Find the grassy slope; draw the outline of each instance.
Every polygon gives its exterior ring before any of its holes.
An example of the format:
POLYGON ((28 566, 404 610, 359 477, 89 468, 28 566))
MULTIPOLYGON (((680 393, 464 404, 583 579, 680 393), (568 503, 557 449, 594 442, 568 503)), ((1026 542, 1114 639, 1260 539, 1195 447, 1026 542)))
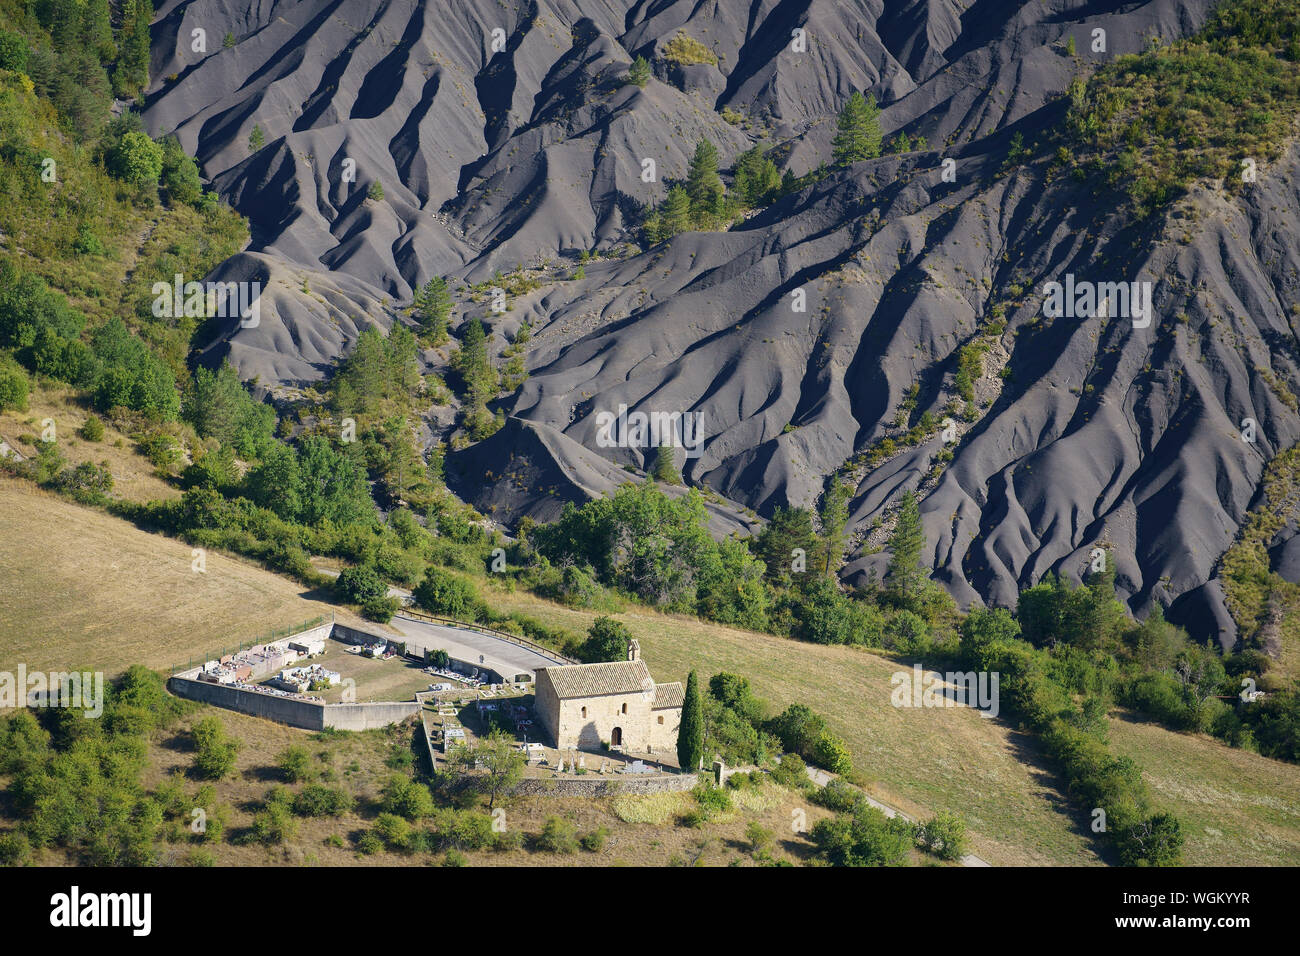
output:
MULTIPOLYGON (((822 647, 634 609, 620 615, 639 639, 656 679, 676 681, 697 667, 704 678, 723 669, 745 674, 774 708, 802 701, 813 705, 847 741, 878 797, 918 817, 943 808, 963 814, 972 830, 973 850, 996 865, 1097 863, 1094 849, 1031 738, 962 709, 896 709, 889 704, 890 674, 904 666, 884 656, 846 647, 822 647)), ((217 554, 208 554, 206 575, 192 574, 187 544, 141 531, 118 519, 32 490, 28 484, 0 480, 0 535, 7 559, 0 563, 0 669, 13 669, 19 661, 40 669, 72 664, 116 671, 135 660, 157 668, 330 610, 289 580, 217 554)), ((1300 769, 1151 725, 1114 722, 1115 750, 1138 759, 1159 802, 1183 815, 1188 825, 1188 863, 1300 863, 1300 769)), ((596 612, 572 610, 523 593, 490 593, 487 598, 500 609, 522 611, 552 625, 584 631, 596 612)), ((247 766, 268 764, 296 731, 230 715, 248 741, 247 766)), ((594 826, 605 811, 584 806, 594 826)))
POLYGON ((177 498, 182 493, 174 486, 157 477, 150 462, 136 450, 136 443, 105 421, 105 436, 101 442, 89 442, 76 433, 92 413, 79 398, 78 391, 47 381, 32 390, 26 411, 8 409, 0 412, 0 436, 25 456, 31 457, 37 452, 33 445, 21 439, 25 435, 39 439, 46 419, 54 420, 59 448, 69 467, 88 461, 107 465, 114 478, 113 496, 135 502, 177 498))
MULTIPOLYGON (((235 846, 227 842, 209 848, 220 866, 295 864, 338 866, 411 865, 437 861, 441 855, 410 855, 388 852, 363 857, 352 850, 352 839, 369 829, 377 810, 373 804, 391 771, 383 763, 395 747, 404 750, 410 734, 397 728, 320 741, 303 731, 223 710, 219 715, 229 733, 243 741, 234 776, 216 784, 218 801, 232 807, 228 836, 251 824, 252 812, 281 777, 274 767, 277 755, 291 745, 303 745, 316 757, 316 765, 333 773, 328 785, 344 787, 357 797, 357 810, 336 819, 300 819, 296 834, 287 847, 235 846), (335 847, 326 843, 330 836, 342 837, 345 847, 335 847)), ((661 866, 676 862, 718 866, 748 859, 743 837, 748 823, 756 820, 775 834, 774 856, 797 862, 807 858, 812 845, 790 831, 791 810, 805 806, 808 826, 830 814, 781 787, 764 787, 764 805, 750 810, 737 809, 698 830, 666 824, 626 823, 615 816, 613 799, 527 797, 510 801, 505 816, 506 827, 532 835, 540 831, 547 817, 555 815, 570 821, 580 835, 604 826, 610 837, 603 851, 565 855, 516 850, 505 852, 489 850, 468 853, 469 865, 548 866, 630 865, 661 866)), ((145 785, 155 787, 169 772, 187 773, 194 759, 181 733, 173 733, 153 745, 145 785)), ((190 847, 183 843, 164 847, 164 862, 182 862, 190 847)), ((213 709, 204 708, 182 722, 179 732, 213 709)), ((694 803, 688 795, 671 795, 683 811, 694 803)), ((198 782, 186 780, 186 791, 192 794, 198 782)), ((50 853, 45 862, 63 862, 57 854, 50 853)))
POLYGON ((1209 736, 1172 733, 1155 724, 1138 721, 1123 712, 1116 712, 1111 719, 1112 752, 1136 759, 1157 803, 1181 816, 1186 832, 1185 862, 1190 865, 1300 865, 1300 767, 1228 747, 1209 736))
POLYGON ((0 478, 0 540, 4 544, 0 566, 0 669, 13 670, 21 661, 34 670, 76 665, 116 673, 135 661, 159 670, 197 655, 331 611, 327 605, 304 595, 296 583, 215 553, 207 554, 205 575, 191 571, 191 547, 177 540, 142 532, 121 519, 34 491, 31 485, 0 478))
MULTIPOLYGON (((0 668, 90 666, 113 672, 135 661, 158 668, 312 616, 329 608, 302 595, 299 585, 247 564, 209 553, 206 576, 190 572, 190 547, 173 539, 147 534, 114 517, 33 491, 25 484, 0 480, 0 535, 13 559, 0 564, 0 668)), ((623 615, 641 641, 657 678, 681 679, 694 666, 706 676, 724 669, 748 675, 774 706, 802 700, 813 705, 849 740, 858 764, 876 781, 879 796, 918 816, 943 807, 962 811, 975 831, 974 851, 995 863, 1079 863, 1093 860, 1087 840, 1075 834, 1052 775, 1039 763, 1030 739, 963 710, 897 710, 889 705, 889 675, 899 666, 884 658, 845 648, 821 647, 640 611, 623 615)), ((594 613, 571 610, 524 594, 499 594, 489 600, 574 629, 584 629, 594 613)))
MULTIPOLYGON (((908 666, 883 656, 848 647, 821 646, 638 609, 618 616, 630 626, 657 681, 682 680, 695 667, 704 679, 723 669, 749 677, 757 694, 778 710, 796 701, 813 706, 850 745, 856 765, 873 782, 869 789, 876 797, 920 818, 943 808, 959 813, 969 822, 973 852, 996 865, 1086 864, 1099 862, 1090 840, 1078 832, 1055 774, 1043 759, 1033 738, 964 709, 897 709, 890 704, 891 674, 908 666)), ((489 595, 489 602, 504 610, 519 610, 547 623, 583 631, 597 614, 565 608, 522 593, 489 595)))

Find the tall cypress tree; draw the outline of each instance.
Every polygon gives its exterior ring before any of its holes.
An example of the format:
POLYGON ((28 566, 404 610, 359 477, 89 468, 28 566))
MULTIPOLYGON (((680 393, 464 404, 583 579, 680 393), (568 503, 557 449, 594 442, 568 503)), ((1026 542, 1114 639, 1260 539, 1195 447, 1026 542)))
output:
POLYGON ((683 772, 694 772, 700 767, 704 752, 704 718, 696 671, 691 670, 686 685, 677 745, 679 765, 683 772))
POLYGON ((891 556, 887 566, 885 581, 887 585, 905 597, 911 597, 918 592, 924 579, 924 571, 919 563, 925 542, 919 511, 919 505, 915 494, 909 491, 903 497, 902 504, 894 533, 890 541, 891 556))

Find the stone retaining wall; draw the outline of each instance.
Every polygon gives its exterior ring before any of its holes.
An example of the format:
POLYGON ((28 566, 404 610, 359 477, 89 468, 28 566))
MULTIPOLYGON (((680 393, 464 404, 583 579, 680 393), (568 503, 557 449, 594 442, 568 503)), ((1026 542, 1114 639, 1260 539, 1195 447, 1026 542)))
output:
POLYGON ((700 780, 698 774, 666 774, 644 775, 623 774, 603 775, 592 773, 579 778, 530 778, 522 780, 511 792, 515 795, 534 795, 564 797, 600 797, 624 794, 647 794, 669 792, 682 792, 692 790, 700 780))

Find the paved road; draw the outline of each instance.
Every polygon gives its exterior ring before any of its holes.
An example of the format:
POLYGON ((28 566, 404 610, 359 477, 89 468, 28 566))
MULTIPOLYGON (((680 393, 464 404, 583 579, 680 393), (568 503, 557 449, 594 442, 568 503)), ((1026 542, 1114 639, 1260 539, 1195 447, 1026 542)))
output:
MULTIPOLYGON (((406 617, 399 611, 388 624, 404 635, 409 650, 442 649, 454 658, 489 668, 509 680, 518 675, 527 674, 531 682, 537 669, 567 663, 559 656, 533 650, 481 632, 435 624, 406 617)), ((404 604, 410 604, 411 591, 390 585, 386 595, 396 598, 404 604)), ((316 569, 331 577, 337 577, 340 572, 330 569, 316 569)))
POLYGON ((401 612, 390 621, 390 626, 402 633, 410 650, 443 649, 454 658, 489 668, 508 679, 521 674, 528 674, 531 680, 537 669, 564 663, 561 659, 484 633, 431 623, 401 616, 401 612))

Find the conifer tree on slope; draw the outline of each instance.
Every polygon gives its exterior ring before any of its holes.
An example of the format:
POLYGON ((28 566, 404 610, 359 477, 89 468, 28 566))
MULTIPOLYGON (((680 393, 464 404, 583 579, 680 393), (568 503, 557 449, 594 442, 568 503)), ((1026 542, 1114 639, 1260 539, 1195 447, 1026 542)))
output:
POLYGON ((841 166, 880 156, 881 152, 882 135, 879 123, 879 109, 873 94, 865 99, 860 92, 854 91, 838 117, 836 134, 833 141, 833 153, 835 164, 841 166))
POLYGON ((698 143, 690 164, 686 185, 686 190, 690 203, 691 220, 697 228, 709 228, 724 214, 724 188, 718 173, 718 155, 716 147, 707 139, 702 139, 698 143))
POLYGON ((921 555, 925 545, 925 540, 920 518, 918 501, 914 493, 909 491, 903 497, 902 504, 894 533, 890 541, 891 556, 886 571, 885 584, 905 597, 911 597, 918 593, 926 576, 920 562, 921 555))

